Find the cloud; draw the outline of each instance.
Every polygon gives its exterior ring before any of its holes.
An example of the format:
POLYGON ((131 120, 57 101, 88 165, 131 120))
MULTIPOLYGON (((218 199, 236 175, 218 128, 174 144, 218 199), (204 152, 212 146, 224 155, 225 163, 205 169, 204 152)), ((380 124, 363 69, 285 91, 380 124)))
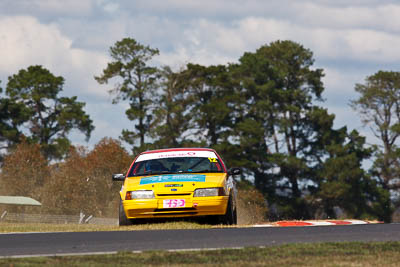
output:
POLYGON ((0 14, 9 15, 33 15, 44 18, 56 18, 62 16, 71 16, 75 17, 80 16, 87 16, 92 10, 93 5, 92 0, 70 0, 66 1, 54 0, 17 0, 19 1, 11 0, 2 0, 0 3, 0 14))
POLYGON ((34 64, 44 64, 48 65, 52 60, 54 53, 58 54, 61 47, 69 46, 69 40, 63 38, 61 34, 54 25, 41 25, 35 18, 24 16, 18 17, 8 17, 0 19, 0 51, 2 59, 0 62, 0 70, 3 72, 14 72, 28 64, 38 62, 34 64))
POLYGON ((299 10, 293 20, 306 26, 319 27, 326 27, 334 29, 347 29, 351 28, 366 29, 371 29, 394 32, 399 32, 400 18, 398 15, 400 11, 400 5, 388 3, 388 1, 381 1, 370 6, 365 4, 361 5, 355 5, 354 1, 347 1, 348 3, 354 3, 346 6, 342 6, 337 4, 333 5, 321 4, 316 1, 311 2, 298 2, 292 6, 293 10, 299 10))
MULTIPOLYGON (((109 135, 116 137, 115 135, 117 130, 112 131, 113 125, 119 125, 121 128, 124 122, 116 118, 113 119, 103 114, 113 113, 115 117, 119 116, 124 117, 122 109, 112 107, 110 96, 106 90, 110 89, 106 86, 101 86, 94 80, 93 76, 101 73, 102 69, 107 65, 108 59, 105 53, 100 53, 88 50, 73 48, 71 39, 64 35, 55 24, 42 24, 35 18, 28 16, 16 16, 12 17, 0 17, 0 56, 2 59, 0 62, 0 77, 6 77, 17 73, 19 70, 24 69, 32 65, 41 65, 46 68, 54 75, 64 77, 65 81, 64 90, 61 94, 69 97, 74 95, 78 96, 78 101, 87 103, 85 109, 94 121, 94 125, 99 128, 100 132, 96 129, 93 134, 98 142, 101 138, 98 136, 105 134, 107 127, 109 135), (109 119, 106 123, 104 117, 109 119)), ((73 138, 79 142, 84 142, 84 135, 73 138)), ((6 87, 6 81, 3 80, 2 87, 6 87)))
POLYGON ((386 63, 392 63, 400 60, 400 51, 398 48, 400 44, 400 37, 399 35, 372 30, 356 29, 341 30, 321 27, 312 28, 294 24, 290 21, 270 19, 258 17, 250 17, 232 23, 228 26, 213 22, 205 21, 198 21, 195 29, 186 30, 187 35, 198 42, 197 46, 212 48, 216 52, 223 54, 233 53, 237 55, 249 50, 254 50, 263 45, 276 40, 292 40, 301 43, 307 48, 311 49, 319 58, 336 60, 339 59, 379 62, 386 63))
MULTIPOLYGON (((148 1, 120 1, 121 13, 115 23, 117 32, 126 34, 169 53, 175 49, 177 55, 182 53, 182 47, 186 48, 190 54, 208 55, 218 53, 217 58, 225 58, 229 59, 240 56, 243 52, 255 50, 262 45, 278 39, 290 39, 301 43, 311 49, 321 58, 331 60, 341 58, 375 62, 396 62, 400 57, 400 53, 395 50, 400 40, 398 33, 400 26, 400 6, 394 1, 336 1, 334 5, 329 1, 248 1, 245 6, 239 1, 185 1, 167 0, 162 2, 148 1)), ((195 55, 192 55, 191 58, 199 58, 195 55)))
POLYGON ((369 30, 349 30, 351 31, 346 31, 343 37, 347 45, 347 49, 348 49, 352 56, 356 59, 361 60, 367 60, 377 62, 398 62, 400 59, 400 51, 398 48, 400 45, 400 36, 398 35, 391 34, 369 30))
POLYGON ((102 7, 104 11, 108 12, 109 13, 113 13, 119 10, 119 4, 114 1, 106 0, 97 0, 97 5, 102 7))
POLYGON ((73 48, 71 45, 73 41, 61 33, 56 24, 41 24, 37 19, 27 16, 16 16, 14 17, 4 17, 0 18, 0 55, 2 59, 0 62, 0 73, 4 76, 9 76, 31 65, 41 65, 49 70, 55 75, 60 75, 73 85, 72 90, 75 94, 93 94, 105 97, 108 94, 104 91, 96 90, 93 78, 94 73, 99 73, 102 66, 106 66, 107 59, 105 55, 85 50, 73 48))

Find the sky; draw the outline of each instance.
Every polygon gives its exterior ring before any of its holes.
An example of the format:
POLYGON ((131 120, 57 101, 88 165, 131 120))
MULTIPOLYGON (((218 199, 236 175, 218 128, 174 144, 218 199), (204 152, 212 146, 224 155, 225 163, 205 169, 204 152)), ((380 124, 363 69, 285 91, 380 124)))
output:
POLYGON ((153 63, 158 66, 168 65, 177 69, 190 62, 206 65, 234 63, 246 52, 255 52, 259 47, 278 40, 292 40, 313 51, 315 62, 313 67, 324 69, 325 102, 319 104, 335 115, 335 128, 347 126, 349 130, 356 129, 364 135, 369 143, 377 143, 369 128, 362 126, 359 115, 349 107, 350 101, 358 97, 354 89, 356 83, 364 83, 366 78, 380 70, 399 71, 400 53, 400 1, 396 0, 249 0, 245 1, 231 0, 70 0, 0 0, 0 87, 5 88, 9 76, 32 65, 41 65, 54 75, 65 77, 63 96, 78 96, 78 101, 86 102, 85 110, 90 116, 96 128, 87 143, 83 134, 74 131, 70 136, 73 143, 91 147, 106 136, 116 138, 121 134, 122 129, 132 129, 133 124, 124 116, 128 103, 112 104, 112 96, 107 92, 114 84, 100 85, 93 78, 98 76, 111 60, 109 56, 109 48, 125 37, 132 38, 143 44, 160 50, 160 55, 154 58, 153 63))

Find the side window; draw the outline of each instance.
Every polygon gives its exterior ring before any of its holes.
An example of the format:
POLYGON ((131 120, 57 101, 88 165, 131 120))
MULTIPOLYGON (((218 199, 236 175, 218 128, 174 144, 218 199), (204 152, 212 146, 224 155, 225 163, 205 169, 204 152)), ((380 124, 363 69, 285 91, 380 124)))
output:
POLYGON ((144 162, 136 162, 132 167, 128 175, 128 177, 138 175, 136 174, 141 173, 145 172, 143 170, 144 164, 141 164, 144 162))
POLYGON ((221 171, 222 168, 221 167, 219 162, 216 162, 212 164, 212 169, 211 170, 217 171, 221 171))

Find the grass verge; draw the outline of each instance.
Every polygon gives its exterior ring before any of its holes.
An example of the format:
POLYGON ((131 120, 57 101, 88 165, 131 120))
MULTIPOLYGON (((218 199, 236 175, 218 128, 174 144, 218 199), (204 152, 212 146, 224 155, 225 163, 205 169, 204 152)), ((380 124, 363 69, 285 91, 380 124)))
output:
POLYGON ((176 252, 154 251, 139 253, 123 252, 111 255, 72 256, 56 257, 15 258, 0 259, 0 266, 105 266, 247 266, 339 266, 399 266, 400 258, 400 242, 374 242, 370 243, 352 242, 344 243, 328 243, 294 244, 261 248, 226 249, 211 251, 194 251, 176 252))

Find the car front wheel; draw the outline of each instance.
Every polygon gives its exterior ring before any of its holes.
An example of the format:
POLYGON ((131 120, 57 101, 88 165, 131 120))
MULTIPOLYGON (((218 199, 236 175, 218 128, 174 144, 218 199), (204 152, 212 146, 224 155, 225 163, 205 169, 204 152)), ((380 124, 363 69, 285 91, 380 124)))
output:
POLYGON ((119 225, 121 226, 132 225, 132 221, 126 217, 125 211, 124 211, 122 203, 122 201, 120 198, 119 213, 119 225))
POLYGON ((229 199, 227 209, 225 214, 220 216, 220 221, 222 224, 229 225, 233 225, 237 224, 237 213, 235 208, 234 207, 233 201, 234 201, 232 196, 230 196, 229 199))

